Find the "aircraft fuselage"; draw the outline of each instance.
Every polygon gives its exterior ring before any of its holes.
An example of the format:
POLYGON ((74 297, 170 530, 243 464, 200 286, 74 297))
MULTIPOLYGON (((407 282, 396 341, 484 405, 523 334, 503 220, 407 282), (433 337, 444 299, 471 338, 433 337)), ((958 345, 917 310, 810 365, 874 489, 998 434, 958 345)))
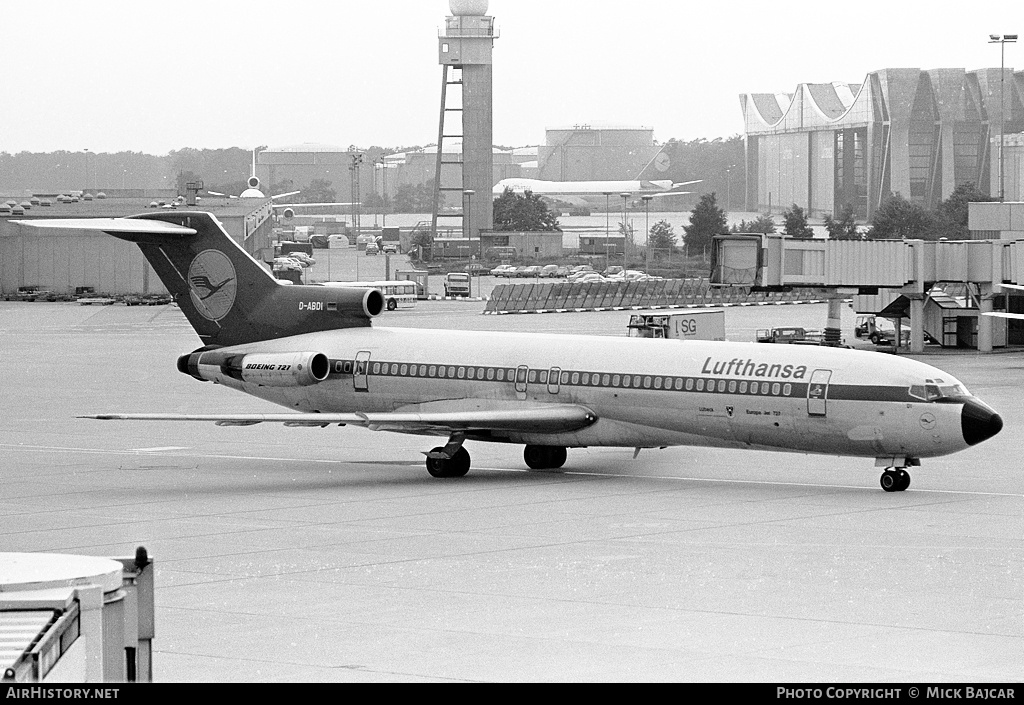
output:
POLYGON ((292 353, 298 350, 322 353, 330 360, 330 372, 324 381, 303 387, 269 387, 223 375, 213 380, 300 412, 440 412, 526 408, 555 403, 580 405, 593 411, 599 421, 581 430, 558 434, 510 432, 466 437, 482 440, 565 447, 602 446, 637 447, 707 445, 899 459, 943 456, 974 444, 967 409, 988 409, 949 374, 914 360, 876 353, 807 346, 782 346, 748 343, 650 340, 630 338, 410 329, 362 328, 309 334, 238 346, 238 350, 253 353, 292 353))

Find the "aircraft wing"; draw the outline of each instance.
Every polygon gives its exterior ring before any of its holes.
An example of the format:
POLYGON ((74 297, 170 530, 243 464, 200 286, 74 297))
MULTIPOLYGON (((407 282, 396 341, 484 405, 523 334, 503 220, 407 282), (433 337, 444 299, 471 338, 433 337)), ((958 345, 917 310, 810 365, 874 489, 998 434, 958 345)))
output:
POLYGON ((660 192, 649 194, 645 194, 645 196, 650 196, 654 198, 660 198, 670 196, 676 196, 692 194, 694 192, 682 191, 667 191, 665 192, 660 192))
POLYGON ((552 405, 520 409, 456 412, 291 413, 273 414, 100 414, 83 416, 78 418, 106 420, 170 421, 204 421, 223 426, 247 426, 263 423, 282 423, 288 426, 324 427, 332 424, 361 426, 371 429, 405 432, 430 432, 485 431, 563 433, 579 430, 596 422, 597 416, 587 408, 575 405, 552 405))
POLYGON ((982 314, 982 315, 995 317, 1002 318, 1018 320, 1024 320, 1024 314, 1011 313, 1001 312, 990 312, 982 314))
MULTIPOLYGON (((275 209, 286 208, 290 208, 294 209, 299 208, 326 207, 332 206, 335 207, 347 207, 357 205, 361 205, 360 203, 346 202, 321 202, 317 203, 303 203, 283 204, 273 203, 272 206, 275 209)), ((283 194, 287 196, 292 194, 283 194)))

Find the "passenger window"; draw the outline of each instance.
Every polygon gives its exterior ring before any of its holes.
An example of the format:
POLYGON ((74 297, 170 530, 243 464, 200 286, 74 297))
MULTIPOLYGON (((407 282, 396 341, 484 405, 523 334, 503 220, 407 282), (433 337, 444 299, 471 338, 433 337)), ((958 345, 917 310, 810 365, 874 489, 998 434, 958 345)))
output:
POLYGON ((620 385, 621 379, 620 375, 616 374, 617 375, 614 375, 612 379, 611 386, 615 387, 619 387, 620 385))
POLYGON ((696 385, 697 391, 703 391, 704 389, 704 380, 702 379, 698 379, 696 385))
POLYGON ((748 384, 746 381, 742 381, 739 386, 739 390, 741 394, 746 394, 748 389, 748 384))
POLYGON ((467 378, 471 380, 475 379, 475 368, 470 367, 467 371, 467 378))
POLYGON ((430 365, 428 372, 428 376, 432 378, 436 376, 437 368, 437 367, 432 365, 431 367, 430 365))
POLYGON ((676 391, 682 390, 683 386, 683 382, 682 378, 676 378, 674 384, 675 390, 678 390, 676 391))
POLYGON ((505 377, 505 372, 504 368, 499 368, 497 371, 497 380, 500 381, 504 381, 505 377))
POLYGON ((402 364, 400 367, 400 375, 404 377, 407 373, 408 372, 408 368, 407 364, 402 364))
POLYGON ((686 380, 685 387, 687 391, 692 391, 694 387, 694 382, 693 378, 687 378, 686 380))
POLYGON ((571 378, 571 384, 574 385, 578 385, 580 376, 578 372, 573 372, 571 378))
POLYGON ((536 370, 531 370, 529 371, 528 382, 533 383, 537 382, 537 374, 536 370))
POLYGON ((601 385, 606 387, 609 386, 610 382, 610 375, 605 373, 601 379, 601 385))
POLYGON ((492 368, 488 368, 487 371, 487 375, 486 375, 488 380, 493 380, 495 375, 495 370, 492 368))
POLYGON ((560 376, 560 382, 563 386, 564 385, 568 384, 569 380, 569 373, 567 372, 562 372, 560 376))
POLYGON ((733 380, 729 382, 729 386, 728 389, 729 393, 735 393, 735 392, 737 388, 737 381, 733 380))
POLYGON ((644 388, 649 389, 651 388, 651 377, 648 376, 643 378, 643 384, 644 388))
POLYGON ((778 383, 774 383, 772 386, 772 394, 776 396, 780 394, 781 389, 781 385, 778 383))
POLYGON ((654 381, 654 388, 657 389, 661 389, 663 381, 661 377, 656 377, 654 381))
POLYGON ((710 380, 707 384, 707 391, 710 392, 714 392, 716 388, 716 381, 714 380, 710 380))
POLYGON ((786 396, 790 396, 792 392, 792 385, 788 383, 784 385, 783 390, 783 395, 786 396))
POLYGON ((426 375, 427 368, 426 365, 420 365, 419 368, 419 376, 423 377, 427 376, 426 375))
POLYGON ((378 363, 374 363, 372 370, 372 374, 377 375, 380 373, 380 364, 378 363))
POLYGON ((466 370, 464 367, 459 367, 457 371, 457 376, 460 380, 465 378, 466 370))

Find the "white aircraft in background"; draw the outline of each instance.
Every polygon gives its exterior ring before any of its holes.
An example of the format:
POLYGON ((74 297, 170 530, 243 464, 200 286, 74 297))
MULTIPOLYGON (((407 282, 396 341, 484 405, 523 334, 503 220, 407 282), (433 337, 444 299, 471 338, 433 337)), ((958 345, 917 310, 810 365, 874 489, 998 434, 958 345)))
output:
MULTIPOLYGON (((988 312, 982 315, 1017 320, 1024 320, 1024 314, 1003 312, 988 312)), ((1004 283, 1005 284, 999 284, 1000 288, 1024 291, 1024 286, 1004 283)))
MULTIPOLYGON (((178 370, 197 379, 229 387, 288 408, 283 414, 102 414, 88 417, 107 420, 208 421, 224 426, 247 426, 268 421, 303 427, 340 425, 447 438, 446 443, 427 452, 426 468, 433 477, 462 477, 471 467, 465 441, 523 444, 525 463, 532 469, 556 469, 567 461, 567 448, 607 446, 641 449, 683 445, 786 451, 874 458, 885 491, 905 491, 911 480, 905 468, 920 465, 920 459, 955 453, 993 437, 1002 429, 1002 418, 951 376, 935 367, 899 356, 824 347, 521 333, 372 327, 370 322, 385 306, 377 289, 293 285, 284 287, 230 238, 209 212, 153 212, 129 218, 19 221, 22 225, 98 230, 137 244, 201 338, 203 346, 178 358, 178 370)), ((139 368, 151 366, 152 360, 137 360, 139 368)))
POLYGON ((677 190, 683 187, 701 182, 701 180, 674 183, 670 180, 640 181, 568 181, 560 182, 521 178, 508 178, 500 181, 493 187, 493 195, 499 196, 507 189, 511 189, 513 193, 520 194, 528 191, 541 196, 595 196, 607 194, 619 196, 623 193, 634 195, 649 195, 656 197, 684 195, 693 192, 677 190))

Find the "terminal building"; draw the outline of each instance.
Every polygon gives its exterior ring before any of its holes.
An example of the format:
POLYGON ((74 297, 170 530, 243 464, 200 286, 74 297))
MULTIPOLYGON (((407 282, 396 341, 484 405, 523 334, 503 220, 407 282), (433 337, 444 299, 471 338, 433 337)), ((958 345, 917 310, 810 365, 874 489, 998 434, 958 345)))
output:
MULTIPOLYGON (((969 71, 961 68, 930 69, 892 68, 870 72, 861 84, 840 83, 800 84, 792 94, 751 93, 740 96, 745 128, 746 174, 746 211, 778 214, 796 203, 814 217, 837 214, 849 203, 858 219, 868 219, 890 193, 896 193, 929 210, 947 198, 959 184, 968 183, 989 194, 999 195, 998 157, 1001 128, 1017 155, 1024 149, 1018 133, 1024 130, 1024 72, 989 68, 969 71)), ((1010 164, 1011 149, 1004 151, 1005 201, 1024 199, 1019 176, 1009 178, 1011 171, 1019 175, 1020 163, 1010 164)))

